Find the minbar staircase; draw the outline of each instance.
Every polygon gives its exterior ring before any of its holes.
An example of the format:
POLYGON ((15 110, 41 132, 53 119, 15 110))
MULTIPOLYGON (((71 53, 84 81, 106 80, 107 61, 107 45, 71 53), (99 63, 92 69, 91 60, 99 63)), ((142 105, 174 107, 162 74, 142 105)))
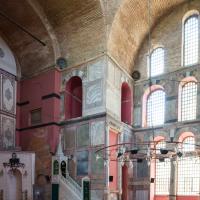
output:
POLYGON ((68 175, 67 174, 66 178, 62 176, 60 176, 60 181, 59 196, 59 200, 82 200, 82 190, 79 184, 68 175))
POLYGON ((68 170, 68 157, 63 154, 62 145, 62 137, 63 136, 59 135, 59 142, 56 153, 53 157, 52 155, 52 200, 82 200, 82 191, 81 187, 74 179, 70 177, 68 170))

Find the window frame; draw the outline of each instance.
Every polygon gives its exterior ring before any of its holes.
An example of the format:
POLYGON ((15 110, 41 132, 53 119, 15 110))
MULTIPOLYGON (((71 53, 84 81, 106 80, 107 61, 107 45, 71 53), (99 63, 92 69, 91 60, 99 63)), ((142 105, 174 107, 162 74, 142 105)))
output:
POLYGON ((197 118, 197 105, 198 101, 197 103, 198 93, 198 86, 197 81, 195 77, 189 76, 191 77, 187 77, 181 80, 181 83, 179 85, 178 103, 178 121, 180 122, 185 121, 196 120, 197 118), (195 83, 197 88, 196 95, 196 117, 193 119, 183 120, 183 116, 182 112, 183 106, 182 99, 183 101, 183 88, 189 83, 190 83, 193 82, 195 83))
POLYGON ((147 98, 146 105, 146 126, 149 127, 161 126, 165 124, 165 108, 166 98, 166 94, 164 90, 164 89, 158 89, 160 88, 156 89, 152 91, 151 90, 147 98), (148 103, 149 99, 153 93, 157 92, 160 91, 161 91, 165 94, 164 99, 164 114, 163 112, 164 117, 163 115, 164 119, 163 124, 157 124, 159 125, 156 124, 155 126, 153 122, 150 123, 152 124, 148 124, 148 103))
MULTIPOLYGON (((169 195, 170 193, 170 187, 171 171, 171 163, 170 159, 168 159, 167 164, 169 164, 168 169, 169 171, 168 172, 169 177, 166 178, 166 175, 167 173, 164 174, 160 173, 163 175, 162 179, 164 179, 168 185, 168 192, 167 190, 162 192, 157 190, 157 185, 158 187, 157 183, 158 165, 156 164, 160 163, 160 165, 163 164, 165 169, 164 170, 166 173, 166 163, 163 163, 167 161, 161 162, 156 159, 155 160, 155 196, 164 195, 169 195), (168 181, 168 182, 166 181, 167 179, 168 181)), ((156 142, 155 147, 155 151, 159 151, 162 147, 163 145, 163 149, 164 147, 165 149, 167 144, 164 138, 162 139, 161 139, 157 141, 156 142), (156 146, 160 145, 160 147, 159 148, 156 146)), ((166 186, 165 184, 164 188, 166 186)))
POLYGON ((148 73, 148 77, 155 77, 163 74, 165 70, 165 50, 164 46, 160 45, 162 46, 157 46, 153 48, 150 52, 150 54, 149 54, 147 59, 148 73), (163 67, 162 72, 154 75, 152 75, 152 56, 155 52, 157 49, 162 49, 163 51, 163 67))
POLYGON ((158 85, 154 84, 156 85, 152 85, 145 90, 142 98, 142 116, 141 114, 142 120, 141 118, 142 123, 142 127, 147 127, 147 102, 149 95, 153 92, 157 90, 163 90, 165 92, 164 88, 162 87, 164 86, 158 85))
MULTIPOLYGON (((197 178, 197 174, 190 176, 191 170, 187 168, 184 168, 180 169, 181 165, 182 166, 190 166, 193 170, 193 166, 200 163, 199 157, 192 154, 194 151, 195 153, 195 149, 191 151, 188 151, 186 147, 185 151, 183 148, 183 145, 186 139, 190 138, 194 138, 194 146, 196 142, 196 141, 193 133, 189 132, 185 132, 184 134, 183 132, 179 138, 179 142, 181 142, 181 148, 183 153, 184 151, 184 157, 178 158, 177 163, 177 184, 178 182, 177 189, 177 195, 182 196, 197 196, 198 194, 193 190, 193 186, 195 186, 193 182, 194 181, 193 179, 198 178, 198 187, 200 184, 200 171, 197 178), (185 187, 185 179, 188 180, 192 180, 192 182, 190 182, 191 191, 187 191, 185 187), (194 163, 191 165, 187 164, 190 162, 194 163), (181 181, 180 178, 181 177, 184 181, 181 181), (181 169, 181 172, 185 172, 184 173, 180 173, 180 171, 181 169), (181 189, 181 185, 182 183, 182 187, 181 189), (185 162, 187 163, 184 163, 185 162), (199 163, 196 163, 197 162, 199 163)), ((199 194, 200 189, 197 190, 199 190, 198 192, 199 194)), ((187 184, 187 181, 186 182, 187 184)))
POLYGON ((200 48, 200 19, 199 12, 196 10, 192 10, 185 14, 184 18, 183 16, 182 25, 182 66, 184 67, 188 67, 193 66, 199 64, 199 60, 200 52, 199 54, 200 48), (198 43, 197 58, 198 58, 196 63, 191 64, 187 64, 186 66, 185 62, 185 54, 186 56, 185 51, 185 25, 189 19, 193 18, 194 17, 196 16, 198 20, 198 43))

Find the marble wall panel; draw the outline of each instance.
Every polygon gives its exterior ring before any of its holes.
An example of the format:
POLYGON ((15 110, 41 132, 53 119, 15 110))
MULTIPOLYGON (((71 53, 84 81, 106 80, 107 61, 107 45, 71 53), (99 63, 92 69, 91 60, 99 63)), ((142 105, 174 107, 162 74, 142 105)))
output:
POLYGON ((105 122, 103 121, 94 121, 96 122, 92 122, 91 125, 91 141, 92 145, 95 145, 93 146, 104 144, 105 132, 105 122))
POLYGON ((115 78, 114 73, 115 75, 115 68, 113 64, 114 63, 108 62, 108 70, 107 71, 108 75, 108 79, 107 79, 109 83, 113 84, 114 85, 115 78))
POLYGON ((91 151, 91 171, 92 175, 100 175, 104 173, 104 161, 102 153, 103 152, 99 153, 98 154, 99 158, 97 159, 96 155, 97 157, 97 155, 95 151, 95 149, 92 153, 91 151))
POLYGON ((100 60, 94 63, 92 63, 88 65, 88 78, 89 80, 87 81, 92 81, 103 78, 104 74, 104 67, 106 66, 106 62, 105 59, 101 59, 103 60, 100 60))
POLYGON ((5 115, 1 115, 1 132, 3 140, 3 148, 5 149, 9 149, 15 147, 15 119, 7 116, 5 115))
POLYGON ((135 107, 134 110, 134 119, 133 117, 134 121, 134 126, 137 127, 142 125, 142 111, 141 113, 142 108, 140 107, 135 107))
POLYGON ((102 200, 103 199, 104 191, 102 190, 91 190, 91 199, 100 200, 102 200))
POLYGON ((120 92, 116 90, 111 88, 107 88, 107 92, 106 94, 107 96, 106 107, 110 113, 114 114, 118 119, 121 119, 121 96, 120 92))
POLYGON ((16 84, 14 79, 10 79, 12 78, 5 76, 7 75, 2 75, 2 109, 7 112, 14 114, 15 114, 16 110, 15 106, 16 104, 16 84))
POLYGON ((75 146, 76 131, 76 127, 72 127, 64 129, 65 146, 65 150, 66 149, 74 148, 75 146))
POLYGON ((88 82, 85 86, 85 92, 84 96, 85 102, 85 108, 86 110, 89 109, 95 108, 103 105, 103 85, 102 80, 95 80, 97 81, 88 82))
POLYGON ((88 168, 89 152, 87 151, 80 151, 79 153, 78 151, 76 155, 77 159, 77 176, 81 176, 88 175, 88 168))
POLYGON ((84 124, 78 127, 77 130, 77 135, 76 139, 77 137, 77 141, 76 144, 77 142, 77 147, 85 147, 89 145, 90 144, 89 129, 89 124, 87 123, 88 124, 84 124))

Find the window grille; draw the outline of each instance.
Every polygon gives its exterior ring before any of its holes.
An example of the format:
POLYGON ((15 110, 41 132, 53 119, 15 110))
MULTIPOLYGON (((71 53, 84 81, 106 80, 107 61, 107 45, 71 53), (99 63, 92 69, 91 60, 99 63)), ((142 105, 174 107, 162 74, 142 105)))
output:
POLYGON ((193 15, 193 16, 188 18, 185 23, 184 26, 184 65, 186 66, 190 65, 195 64, 198 62, 199 38, 199 24, 198 15, 193 15))
MULTIPOLYGON (((181 195, 199 195, 200 191, 200 159, 198 156, 194 156, 190 155, 188 158, 187 156, 179 158, 178 163, 178 194, 181 195)), ((195 141, 194 137, 188 137, 184 139, 182 147, 183 152, 191 152, 195 150, 195 145, 194 147, 195 141)))
POLYGON ((199 157, 189 156, 191 157, 184 157, 179 159, 178 164, 178 194, 181 195, 199 195, 200 189, 199 190, 200 184, 200 161, 199 157))
POLYGON ((150 60, 150 66, 151 64, 149 71, 151 76, 155 76, 163 73, 164 67, 164 49, 159 47, 160 48, 158 48, 152 51, 154 52, 151 53, 150 60))
MULTIPOLYGON (((170 158, 169 160, 168 158, 163 161, 165 162, 160 162, 157 158, 156 161, 156 169, 155 186, 155 191, 156 195, 165 195, 169 194, 170 180, 170 175, 171 167, 170 158)), ((160 153, 160 149, 166 147, 166 143, 164 141, 160 141, 156 146, 157 155, 158 154, 160 153)))
POLYGON ((190 152, 195 151, 195 141, 194 137, 188 137, 186 138, 185 138, 182 144, 182 151, 185 152, 190 152))
POLYGON ((153 92, 152 92, 149 97, 147 101, 147 126, 151 126, 160 125, 164 124, 165 104, 165 92, 161 90, 157 90, 153 92))
POLYGON ((191 120, 196 119, 196 114, 197 96, 197 84, 194 82, 188 82, 183 86, 181 96, 181 120, 183 121, 187 120, 191 120))

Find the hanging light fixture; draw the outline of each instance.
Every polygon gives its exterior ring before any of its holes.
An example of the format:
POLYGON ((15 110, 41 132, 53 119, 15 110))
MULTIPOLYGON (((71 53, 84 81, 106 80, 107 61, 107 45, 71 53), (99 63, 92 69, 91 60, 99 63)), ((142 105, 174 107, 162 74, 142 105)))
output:
MULTIPOLYGON (((113 161, 120 162, 124 165, 131 166, 130 162, 134 163, 142 163, 144 159, 145 160, 146 160, 148 165, 150 165, 151 161, 154 160, 159 160, 160 162, 164 162, 166 158, 171 159, 176 159, 182 157, 183 155, 182 149, 180 147, 182 146, 182 142, 176 142, 169 140, 171 141, 166 141, 166 143, 169 147, 165 148, 161 147, 156 149, 156 144, 157 146, 158 142, 154 141, 127 143, 122 143, 101 148, 96 151, 96 158, 97 160, 102 159, 105 161, 113 161), (102 152, 109 152, 109 157, 105 158, 105 153, 102 152), (113 150, 117 152, 113 155, 113 150), (122 149, 126 149, 123 152, 122 149)), ((196 152, 197 155, 200 150, 200 145, 194 144, 195 154, 196 152)), ((188 145, 191 146, 191 144, 189 143, 184 143, 184 145, 188 145)))
POLYGON ((11 154, 13 155, 12 156, 9 160, 9 162, 4 162, 3 165, 5 168, 11 168, 12 171, 18 168, 24 168, 25 166, 25 164, 20 162, 20 160, 21 159, 17 158, 17 154, 15 152, 11 154))

